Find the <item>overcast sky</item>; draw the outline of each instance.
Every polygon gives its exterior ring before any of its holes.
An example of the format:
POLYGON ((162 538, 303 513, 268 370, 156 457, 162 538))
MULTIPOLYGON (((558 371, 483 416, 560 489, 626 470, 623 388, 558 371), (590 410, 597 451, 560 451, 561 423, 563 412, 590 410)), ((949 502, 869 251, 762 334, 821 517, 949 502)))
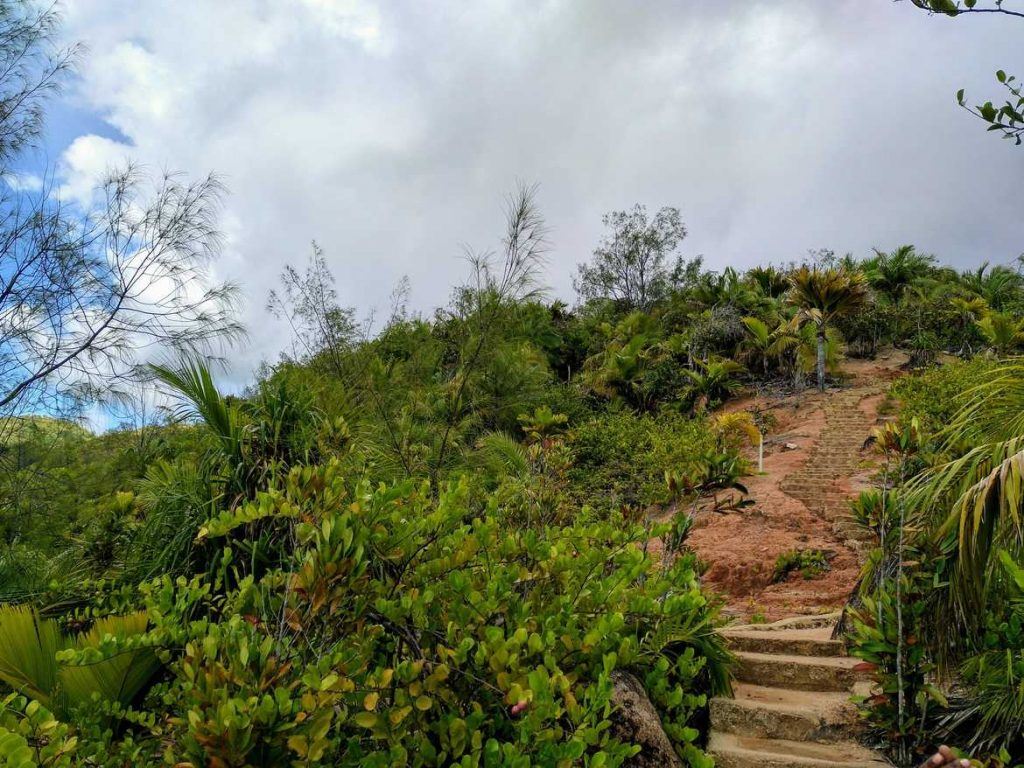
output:
POLYGON ((539 201, 553 233, 548 279, 554 295, 571 296, 571 275, 601 237, 601 214, 635 204, 677 206, 690 232, 681 249, 717 268, 798 258, 813 247, 860 254, 909 242, 957 265, 1011 260, 1024 250, 1020 189, 1024 151, 996 138, 953 103, 959 86, 981 100, 1000 96, 992 74, 998 67, 1024 74, 1024 21, 998 17, 938 18, 891 0, 484 1, 266 0, 65 0, 66 35, 89 46, 79 77, 52 113, 47 149, 68 195, 84 194, 107 167, 129 157, 152 169, 221 174, 230 190, 222 219, 228 244, 216 272, 242 285, 252 343, 233 353, 239 380, 286 345, 284 331, 266 320, 263 305, 285 262, 303 263, 314 238, 325 249, 344 303, 386 312, 389 293, 404 274, 411 278, 411 308, 424 310, 443 302, 466 273, 462 244, 485 250, 501 235, 503 196, 521 179, 540 184, 539 201))

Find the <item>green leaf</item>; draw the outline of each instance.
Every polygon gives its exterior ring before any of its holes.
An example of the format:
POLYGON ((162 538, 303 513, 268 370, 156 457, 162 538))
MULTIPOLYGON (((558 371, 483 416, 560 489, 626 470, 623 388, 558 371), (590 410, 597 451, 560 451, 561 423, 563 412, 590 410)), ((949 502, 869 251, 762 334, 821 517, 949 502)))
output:
POLYGON ((378 721, 378 717, 375 713, 363 711, 356 714, 353 719, 355 723, 359 726, 367 729, 371 729, 375 727, 378 721))

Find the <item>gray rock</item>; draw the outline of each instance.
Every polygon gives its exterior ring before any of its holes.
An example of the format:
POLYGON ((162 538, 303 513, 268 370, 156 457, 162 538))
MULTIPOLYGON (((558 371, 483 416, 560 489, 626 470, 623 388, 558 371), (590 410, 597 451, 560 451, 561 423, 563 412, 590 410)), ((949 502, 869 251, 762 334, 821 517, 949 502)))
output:
POLYGON ((613 725, 612 732, 620 740, 641 746, 641 751, 626 764, 633 768, 682 768, 683 764, 675 752, 671 742, 663 729, 659 715, 650 700, 642 684, 635 676, 623 671, 617 671, 612 674, 613 687, 612 701, 616 708, 612 716, 613 725))

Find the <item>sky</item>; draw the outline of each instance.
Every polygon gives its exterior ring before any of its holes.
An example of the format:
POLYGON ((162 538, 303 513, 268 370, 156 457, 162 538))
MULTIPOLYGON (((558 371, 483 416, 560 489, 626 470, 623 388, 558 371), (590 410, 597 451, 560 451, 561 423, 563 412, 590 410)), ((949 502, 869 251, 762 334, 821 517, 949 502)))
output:
POLYGON ((823 246, 861 256, 909 242, 957 266, 1010 261, 1024 251, 1020 195, 1024 150, 998 139, 954 103, 954 92, 964 86, 972 103, 1000 97, 993 73, 1000 68, 1024 74, 1024 21, 997 17, 932 18, 904 1, 880 0, 654 0, 432 1, 390 0, 64 0, 64 36, 88 46, 77 76, 52 109, 43 153, 68 198, 85 200, 101 174, 129 158, 152 171, 177 170, 194 179, 215 171, 230 189, 221 214, 226 246, 215 266, 216 277, 240 284, 250 339, 230 352, 232 381, 243 384, 262 360, 273 360, 288 344, 287 330, 267 317, 265 301, 286 263, 304 265, 313 239, 320 244, 336 277, 341 303, 385 315, 395 284, 408 275, 411 309, 430 311, 467 275, 464 247, 480 251, 499 245, 504 197, 521 181, 539 184, 538 201, 552 233, 546 279, 553 297, 572 298, 571 277, 602 237, 601 214, 640 205, 678 207, 690 233, 679 251, 716 269, 792 260, 823 246))

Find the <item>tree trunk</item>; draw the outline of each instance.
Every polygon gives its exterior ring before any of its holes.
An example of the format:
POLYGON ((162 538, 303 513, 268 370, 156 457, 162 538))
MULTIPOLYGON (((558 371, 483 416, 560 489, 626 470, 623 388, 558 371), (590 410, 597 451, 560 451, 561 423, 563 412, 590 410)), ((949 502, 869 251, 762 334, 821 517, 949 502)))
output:
POLYGON ((819 391, 825 391, 826 359, 826 340, 825 325, 820 325, 818 329, 817 338, 817 373, 818 387, 819 391))

